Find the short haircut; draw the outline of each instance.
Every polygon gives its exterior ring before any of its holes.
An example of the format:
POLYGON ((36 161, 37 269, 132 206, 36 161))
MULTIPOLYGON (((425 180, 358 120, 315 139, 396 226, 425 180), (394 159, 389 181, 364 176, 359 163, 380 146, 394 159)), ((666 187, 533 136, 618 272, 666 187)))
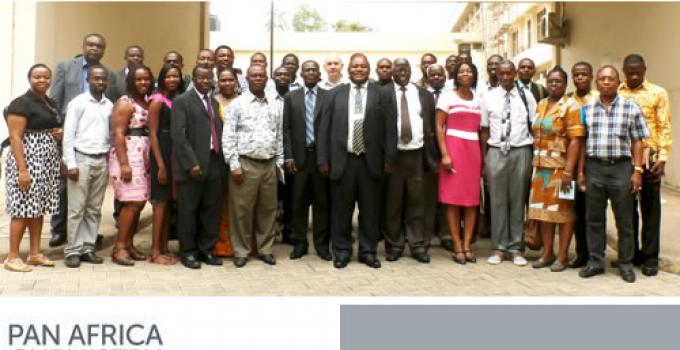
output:
POLYGON ((144 54, 144 50, 140 45, 135 44, 127 46, 124 52, 125 55, 127 56, 128 51, 131 49, 135 48, 139 50, 142 54, 143 56, 144 54))
POLYGON ((217 54, 217 52, 223 50, 227 50, 231 52, 232 53, 234 53, 233 49, 230 46, 226 45, 219 45, 216 49, 215 47, 214 53, 217 54))
POLYGON ((97 37, 102 40, 102 41, 105 47, 106 45, 106 40, 101 34, 97 33, 88 33, 90 34, 86 34, 83 39, 83 45, 85 45, 87 39, 91 37, 97 37))
POLYGON ((393 62, 388 58, 386 57, 382 57, 384 58, 380 58, 376 63, 378 66, 382 61, 386 61, 390 63, 391 66, 393 62))
POLYGON ((576 62, 572 67, 572 73, 575 68, 580 66, 581 67, 585 67, 589 70, 591 75, 593 74, 593 69, 592 65, 588 62, 584 61, 578 61, 580 62, 576 62))
POLYGON ((623 65, 636 64, 640 64, 644 67, 646 67, 645 61, 644 60, 642 56, 638 54, 628 54, 624 59, 623 65))
POLYGON ((520 64, 525 61, 529 61, 532 65, 533 66, 535 67, 535 62, 530 58, 526 57, 524 58, 523 58, 518 61, 518 65, 522 65, 520 64))
POLYGON ((246 75, 250 74, 251 70, 256 69, 262 69, 266 76, 267 72, 267 70, 261 65, 250 65, 246 71, 246 75))
POLYGON ((327 55, 324 61, 324 64, 330 60, 333 59, 337 59, 337 61, 341 64, 343 64, 343 61, 341 57, 335 53, 330 53, 332 54, 327 55))
POLYGON ((178 56, 179 61, 183 62, 183 57, 179 52, 174 50, 170 50, 164 55, 164 59, 170 54, 174 54, 178 56))
POLYGON ((266 62, 267 60, 267 56, 263 53, 258 51, 258 52, 253 53, 250 58, 251 62, 252 60, 255 56, 262 56, 265 60, 266 62))
POLYGON ((368 60, 367 56, 363 53, 353 53, 350 57, 350 58, 349 62, 351 63, 354 59, 358 57, 363 57, 367 62, 368 60))
POLYGON ((199 64, 195 66, 194 67, 192 70, 192 77, 195 77, 199 69, 203 69, 208 70, 212 72, 212 71, 211 67, 205 64, 199 64))
POLYGON ((442 73, 446 73, 445 69, 444 68, 441 64, 436 63, 429 65, 426 71, 426 74, 428 78, 429 78, 432 73, 430 72, 434 69, 442 69, 442 73))
POLYGON ((177 91, 177 94, 184 92, 185 90, 183 75, 181 69, 178 65, 172 64, 164 64, 161 69, 158 75, 158 91, 163 92, 167 89, 165 85, 165 79, 170 70, 177 69, 180 79, 177 91))
POLYGON ((87 72, 87 79, 89 79, 91 75, 93 70, 97 69, 101 69, 104 70, 106 76, 107 75, 108 77, 108 69, 104 66, 100 64, 89 65, 87 72))
POLYGON ((500 59, 502 62, 504 58, 504 57, 499 54, 493 54, 487 58, 487 64, 492 58, 496 57, 500 59))
MULTIPOLYGON (((128 74, 126 77, 126 91, 129 96, 136 96, 138 95, 135 89, 135 75, 138 70, 145 70, 149 74, 150 78, 150 85, 152 88, 155 84, 154 76, 151 70, 148 66, 144 65, 139 65, 129 70, 128 74)), ((151 94, 151 88, 148 93, 151 94)))
POLYGON ((290 77, 291 73, 285 66, 277 66, 273 71, 273 72, 275 75, 278 71, 283 70, 284 70, 290 77))
POLYGON ((293 53, 287 53, 287 54, 283 56, 282 61, 283 62, 286 58, 291 57, 295 58, 295 59, 299 64, 299 59, 297 55, 293 53))
POLYGON ((37 63, 30 67, 27 74, 27 79, 30 79, 30 77, 33 71, 38 68, 43 68, 47 69, 50 73, 51 76, 52 74, 52 70, 46 65, 42 63, 37 63))
POLYGON ((301 67, 305 65, 305 64, 312 63, 318 68, 316 69, 320 68, 320 67, 319 63, 314 60, 307 60, 303 62, 302 61, 301 67))
POLYGON ((547 72, 546 79, 547 81, 547 77, 556 72, 557 73, 559 73, 562 78, 564 83, 567 84, 568 84, 568 75, 566 71, 559 65, 555 65, 551 70, 547 72))
POLYGON ((214 56, 215 54, 212 49, 206 48, 204 48, 200 50, 199 51, 197 55, 197 57, 199 57, 201 53, 205 52, 209 52, 210 54, 214 56))
POLYGON ((508 65, 514 70, 516 70, 516 67, 513 61, 505 59, 499 64, 499 68, 503 66, 508 65))
POLYGON ((620 75, 617 69, 613 65, 609 64, 608 64, 600 67, 597 71, 596 75, 599 75, 601 71, 602 71, 605 69, 612 69, 616 74, 618 80, 620 80, 620 75))
POLYGON ((421 57, 421 63, 422 61, 425 57, 429 56, 433 57, 435 62, 437 62, 437 57, 432 53, 429 52, 424 54, 421 57))
POLYGON ((459 84, 457 75, 460 70, 464 65, 468 65, 471 69, 473 74, 473 78, 471 86, 471 88, 475 88, 477 86, 478 76, 478 72, 477 68, 473 63, 469 62, 463 62, 460 64, 456 65, 453 71, 453 79, 454 87, 458 88, 459 84))

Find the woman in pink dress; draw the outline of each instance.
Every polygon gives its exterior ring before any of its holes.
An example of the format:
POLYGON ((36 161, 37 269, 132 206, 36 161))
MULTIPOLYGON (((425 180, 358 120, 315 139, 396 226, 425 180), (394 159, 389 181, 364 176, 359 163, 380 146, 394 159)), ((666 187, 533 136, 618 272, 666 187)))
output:
POLYGON ((112 114, 112 125, 114 146, 110 152, 109 163, 109 174, 113 183, 115 198, 123 204, 119 219, 118 236, 113 249, 112 256, 113 262, 126 266, 134 266, 134 260, 145 260, 145 257, 134 250, 132 239, 134 228, 139 219, 139 215, 150 195, 150 173, 149 148, 150 148, 148 123, 149 119, 147 98, 151 91, 154 84, 152 72, 147 66, 139 66, 129 72, 127 79, 127 95, 122 97, 117 101, 112 114))
POLYGON ((454 244, 454 261, 460 264, 468 262, 476 263, 476 258, 471 249, 471 242, 480 200, 480 181, 482 165, 481 151, 479 139, 479 130, 481 113, 479 101, 472 91, 472 87, 476 86, 478 74, 475 65, 470 63, 462 63, 455 68, 453 78, 455 89, 444 94, 439 98, 436 113, 436 134, 439 147, 442 156, 439 177, 439 201, 446 205, 446 218, 454 244), (461 210, 464 218, 464 237, 461 243, 461 210))

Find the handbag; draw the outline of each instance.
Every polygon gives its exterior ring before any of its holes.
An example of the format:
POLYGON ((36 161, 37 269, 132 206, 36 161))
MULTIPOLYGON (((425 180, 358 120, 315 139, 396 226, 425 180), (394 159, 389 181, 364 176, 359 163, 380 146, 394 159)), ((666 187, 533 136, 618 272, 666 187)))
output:
POLYGON ((527 219, 524 224, 523 231, 523 239, 524 245, 528 248, 532 250, 540 250, 542 247, 542 240, 539 231, 539 221, 531 219, 527 219))

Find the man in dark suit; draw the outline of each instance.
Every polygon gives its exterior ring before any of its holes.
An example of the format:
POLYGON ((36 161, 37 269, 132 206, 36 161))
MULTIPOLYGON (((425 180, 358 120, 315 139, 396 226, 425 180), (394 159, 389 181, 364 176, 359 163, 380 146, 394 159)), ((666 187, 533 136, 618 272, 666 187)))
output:
POLYGON ((524 58, 519 61, 517 74, 518 76, 517 87, 529 92, 533 95, 535 100, 537 103, 544 98, 547 97, 547 91, 545 87, 539 84, 532 82, 532 79, 535 73, 535 65, 533 60, 529 58, 524 58))
POLYGON ((322 116, 317 146, 319 170, 324 174, 330 174, 333 209, 331 215, 331 234, 335 258, 334 267, 343 268, 348 264, 352 254, 352 239, 351 235, 352 221, 355 202, 359 204, 359 261, 373 268, 379 268, 381 264, 376 255, 377 242, 380 234, 379 224, 382 180, 384 175, 390 173, 394 162, 397 150, 397 133, 396 114, 389 114, 389 98, 377 84, 367 82, 370 68, 367 57, 360 53, 354 53, 351 58, 348 70, 351 83, 342 85, 332 90, 322 116))
POLYGON ((429 263, 430 258, 427 252, 427 242, 431 233, 425 233, 425 214, 435 212, 436 201, 427 201, 425 172, 436 173, 439 167, 439 157, 434 132, 434 101, 430 92, 409 82, 411 77, 410 63, 404 58, 398 58, 394 60, 393 77, 394 82, 384 86, 390 101, 390 115, 397 115, 396 122, 398 132, 397 153, 392 173, 387 177, 384 198, 384 224, 386 255, 387 261, 395 261, 399 259, 405 247, 405 238, 402 232, 403 226, 412 257, 422 263, 429 263))
MULTIPOLYGON (((89 66, 101 65, 100 61, 104 54, 106 46, 105 38, 101 34, 92 33, 85 36, 83 40, 82 55, 60 62, 56 67, 50 92, 50 96, 56 103, 59 116, 63 124, 68 103, 82 93, 90 90, 86 77, 89 66)), ((49 244, 52 248, 66 243, 66 224, 67 202, 65 180, 62 176, 63 185, 60 190, 59 212, 51 217, 51 229, 52 237, 49 244)), ((106 97, 113 101, 116 79, 113 72, 107 68, 109 86, 105 93, 106 97)))
POLYGON ((194 68, 192 74, 194 87, 175 99, 173 103, 171 133, 176 164, 173 174, 178 186, 178 237, 180 244, 181 263, 187 268, 196 269, 201 267, 201 261, 209 265, 222 265, 222 260, 213 254, 214 246, 217 240, 222 199, 222 193, 223 179, 226 170, 223 160, 221 145, 222 127, 221 118, 217 115, 218 103, 210 94, 213 78, 212 68, 199 65, 194 68))
POLYGON ((115 103, 116 100, 122 96, 127 94, 126 89, 126 83, 127 75, 130 70, 131 69, 144 63, 144 51, 142 47, 138 45, 131 45, 126 48, 124 56, 126 63, 125 67, 119 71, 115 74, 116 78, 115 85, 113 90, 114 96, 113 102, 115 103))
POLYGON ((298 259, 307 254, 308 246, 307 234, 308 214, 308 208, 311 203, 313 214, 313 242, 317 255, 323 259, 329 261, 333 259, 330 253, 329 212, 329 185, 327 177, 321 175, 317 169, 316 148, 323 104, 329 92, 317 86, 320 76, 320 65, 314 61, 307 61, 302 64, 302 79, 305 87, 290 92, 284 99, 283 122, 283 132, 285 163, 286 171, 294 176, 292 190, 292 224, 293 228, 292 237, 294 248, 290 256, 291 259, 298 259))

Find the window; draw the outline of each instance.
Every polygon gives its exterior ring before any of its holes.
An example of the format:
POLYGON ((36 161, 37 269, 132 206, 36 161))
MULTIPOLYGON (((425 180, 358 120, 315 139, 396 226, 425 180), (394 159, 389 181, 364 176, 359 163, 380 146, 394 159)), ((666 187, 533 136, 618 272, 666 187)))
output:
POLYGON ((512 37, 512 55, 514 56, 519 54, 520 53, 519 42, 519 30, 518 32, 517 30, 513 32, 512 37))
POLYGON ((532 46, 532 22, 530 18, 527 22, 526 33, 526 47, 529 48, 532 46))
POLYGON ((538 13, 537 18, 538 29, 539 33, 539 38, 543 33, 543 37, 547 36, 548 28, 548 22, 547 11, 544 7, 544 9, 538 13))

